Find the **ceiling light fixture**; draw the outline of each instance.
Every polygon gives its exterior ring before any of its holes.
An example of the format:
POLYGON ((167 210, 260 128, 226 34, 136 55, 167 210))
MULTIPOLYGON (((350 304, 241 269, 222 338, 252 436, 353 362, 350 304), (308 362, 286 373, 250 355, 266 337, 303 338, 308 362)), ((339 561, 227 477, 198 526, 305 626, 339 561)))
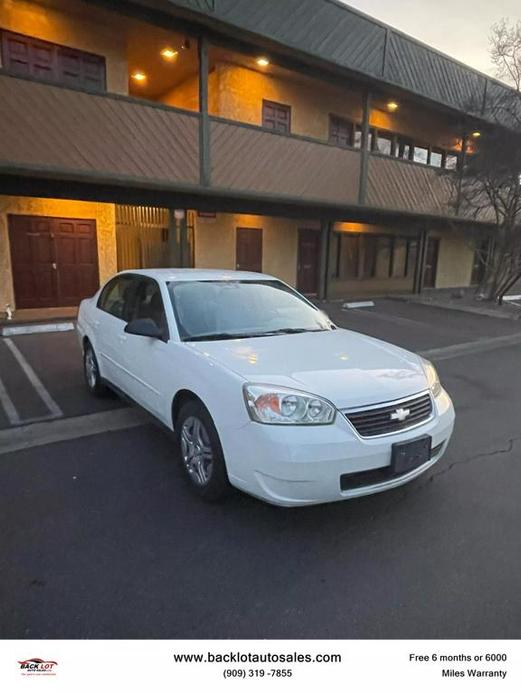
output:
POLYGON ((481 137, 481 132, 477 131, 474 131, 472 134, 472 138, 476 139, 480 137, 481 137))
POLYGON ((398 110, 399 106, 400 105, 396 102, 394 101, 389 101, 387 104, 387 108, 390 112, 394 112, 398 110))
POLYGON ((138 82, 143 82, 147 80, 147 75, 143 72, 138 70, 138 71, 133 72, 131 76, 133 80, 137 81, 138 82))
POLYGON ((178 51, 173 49, 174 48, 166 47, 162 49, 160 53, 163 58, 170 61, 177 57, 178 53, 178 51))
POLYGON ((264 67, 268 66, 270 63, 269 59, 261 56, 262 57, 258 57, 256 60, 257 65, 264 67))

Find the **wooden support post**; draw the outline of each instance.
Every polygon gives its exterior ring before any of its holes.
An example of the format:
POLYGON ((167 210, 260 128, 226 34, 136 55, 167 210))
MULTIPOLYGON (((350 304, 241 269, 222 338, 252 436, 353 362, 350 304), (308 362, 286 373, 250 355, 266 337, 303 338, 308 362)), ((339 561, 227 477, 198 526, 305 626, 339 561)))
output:
POLYGON ((371 93, 368 89, 365 94, 363 112, 362 131, 361 146, 360 169, 359 192, 359 204, 363 206, 366 202, 367 192, 367 183, 369 159, 369 143, 370 127, 369 123, 370 119, 371 103, 371 93))
POLYGON ((208 109, 208 101, 209 97, 208 90, 209 61, 208 54, 208 43, 206 37, 202 36, 198 41, 199 71, 199 109, 200 115, 199 138, 200 178, 201 185, 205 186, 209 186, 211 182, 210 143, 210 125, 208 109))
POLYGON ((328 221, 322 220, 321 225, 320 240, 319 277, 318 300, 328 300, 329 280, 329 264, 330 242, 331 230, 332 224, 328 221))

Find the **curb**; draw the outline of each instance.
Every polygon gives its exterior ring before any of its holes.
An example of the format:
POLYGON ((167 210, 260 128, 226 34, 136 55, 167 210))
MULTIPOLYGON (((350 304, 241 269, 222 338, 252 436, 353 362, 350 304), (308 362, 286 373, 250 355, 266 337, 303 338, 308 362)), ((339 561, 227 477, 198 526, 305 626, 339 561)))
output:
POLYGON ((413 299, 409 297, 401 295, 389 295, 387 298, 401 301, 407 303, 426 306, 470 314, 505 320, 517 321, 521 319, 521 311, 519 315, 507 315, 493 310, 451 305, 413 299))

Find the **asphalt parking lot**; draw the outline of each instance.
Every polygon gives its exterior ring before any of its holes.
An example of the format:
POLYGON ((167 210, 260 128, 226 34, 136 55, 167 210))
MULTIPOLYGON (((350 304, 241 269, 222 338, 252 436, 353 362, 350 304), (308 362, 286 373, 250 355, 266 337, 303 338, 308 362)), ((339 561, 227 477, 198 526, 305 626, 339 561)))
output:
MULTIPOLYGON (((383 299, 372 309, 342 311, 338 303, 327 307, 333 319, 343 325, 430 355, 456 404, 457 424, 451 447, 441 463, 410 485, 383 494, 347 502, 301 509, 279 509, 238 493, 223 505, 208 505, 195 498, 184 483, 168 436, 152 423, 19 450, 0 456, 0 638, 521 638, 521 605, 518 580, 521 570, 521 421, 521 324, 383 299)), ((49 407, 13 352, 0 339, 0 377, 22 422, 43 419, 50 428, 65 420, 121 408, 119 400, 94 401, 82 388, 79 351, 72 333, 14 337, 12 341, 60 411, 49 419, 49 407)), ((4 434, 12 424, 4 411, 4 434)))

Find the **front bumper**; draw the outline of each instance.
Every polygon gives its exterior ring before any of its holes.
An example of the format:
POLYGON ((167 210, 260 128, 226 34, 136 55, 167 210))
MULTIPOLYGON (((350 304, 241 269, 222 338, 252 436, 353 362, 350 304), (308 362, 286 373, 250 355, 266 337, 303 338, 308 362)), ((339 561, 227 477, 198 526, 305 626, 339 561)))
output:
POLYGON ((235 486, 272 504, 283 506, 309 505, 342 500, 380 492, 402 485, 416 478, 432 466, 443 456, 453 431, 455 415, 450 396, 443 390, 434 401, 434 418, 409 430, 372 438, 362 439, 343 415, 338 412, 334 424, 323 426, 273 426, 250 422, 239 430, 220 432, 230 481, 235 486), (405 442, 423 435, 430 435, 435 455, 426 463, 399 477, 390 478, 363 486, 342 490, 341 476, 390 467, 392 444, 405 442))

